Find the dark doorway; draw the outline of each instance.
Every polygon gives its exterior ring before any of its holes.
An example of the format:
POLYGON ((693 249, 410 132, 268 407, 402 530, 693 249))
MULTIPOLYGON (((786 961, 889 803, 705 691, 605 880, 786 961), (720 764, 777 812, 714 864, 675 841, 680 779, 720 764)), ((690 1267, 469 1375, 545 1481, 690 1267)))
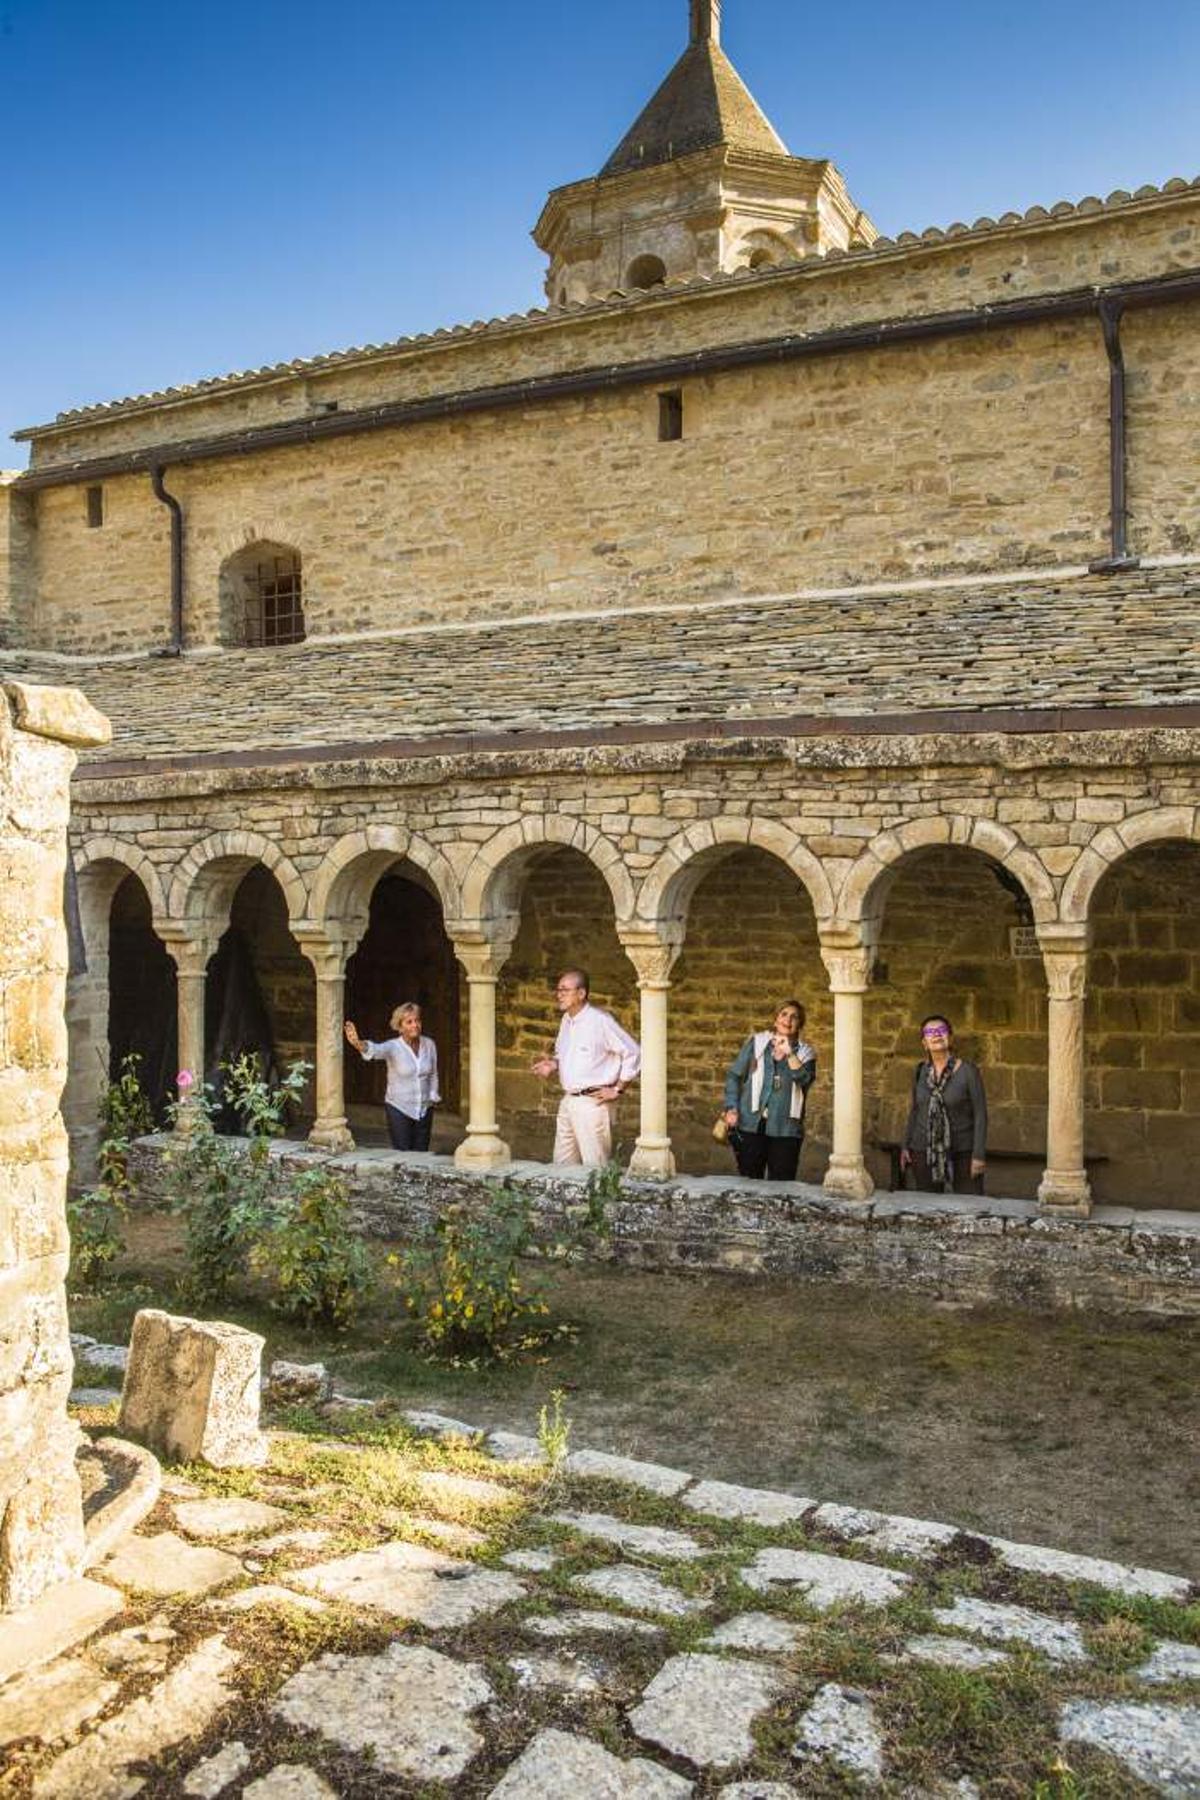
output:
MULTIPOLYGON (((404 1001, 413 1000, 422 1007, 424 1033, 437 1043, 443 1112, 458 1113, 460 1106, 460 1012, 458 967, 437 899, 419 884, 398 874, 386 874, 378 881, 371 898, 368 929, 346 968, 346 1013, 364 1037, 380 1042, 390 1036, 389 1015, 404 1001)), ((357 1055, 349 1052, 345 1059, 345 1104, 382 1106, 386 1083, 386 1066, 381 1062, 366 1063, 357 1055)))
POLYGON ((126 1055, 138 1055, 140 1080, 160 1122, 178 1070, 176 967, 153 929, 151 907, 145 888, 136 875, 130 874, 121 881, 112 899, 109 929, 109 1080, 117 1079, 126 1055))

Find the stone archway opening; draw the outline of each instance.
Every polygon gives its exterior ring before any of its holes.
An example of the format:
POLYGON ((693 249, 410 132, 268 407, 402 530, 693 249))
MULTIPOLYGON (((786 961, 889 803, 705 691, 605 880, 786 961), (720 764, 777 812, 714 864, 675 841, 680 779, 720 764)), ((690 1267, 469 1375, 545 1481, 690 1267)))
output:
MULTIPOLYGON (((590 975, 592 1001, 610 1011, 636 1036, 639 1016, 636 976, 617 936, 612 894, 603 876, 581 850, 552 846, 527 852, 510 883, 500 871, 503 891, 515 899, 514 882, 519 879, 519 927, 498 985, 496 1041, 497 1107, 502 1131, 515 1157, 548 1162, 554 1137, 554 1121, 562 1091, 556 1080, 541 1082, 529 1066, 553 1044, 559 1021, 553 990, 556 977, 566 967, 583 967, 590 975)), ((638 1131, 636 1098, 628 1096, 617 1115, 614 1148, 619 1161, 626 1162, 638 1131)))
MULTIPOLYGON (((285 895, 276 877, 262 864, 254 864, 242 875, 232 895, 228 923, 209 964, 205 998, 206 1080, 219 1084, 220 1066, 245 1053, 258 1053, 269 1078, 277 1077, 294 1061, 315 1062, 315 980, 313 970, 291 932, 285 895)), ((312 1077, 310 1073, 298 1120, 293 1122, 289 1135, 302 1134, 312 1113, 312 1077)))
POLYGON ((712 1138, 712 1125, 722 1107, 725 1071, 751 1032, 768 1029, 781 1002, 799 998, 807 1014, 803 1035, 818 1051, 818 1075, 808 1097, 800 1179, 819 1180, 829 1151, 832 1089, 832 1003, 820 952, 813 904, 803 884, 783 862, 768 852, 754 847, 708 850, 681 871, 684 882, 694 881, 686 908, 686 935, 673 972, 669 1005, 668 1112, 672 1144, 678 1168, 690 1173, 732 1173, 732 1153, 712 1138))
POLYGON ((166 1104, 174 1095, 178 1061, 178 1008, 175 964, 153 927, 150 899, 137 874, 130 873, 119 883, 111 903, 108 938, 108 990, 107 1079, 117 1080, 127 1056, 137 1057, 140 1081, 160 1122, 164 1122, 166 1104))
POLYGON ((922 1018, 937 1011, 948 1015, 954 1027, 957 1051, 980 1066, 989 1105, 988 1191, 1035 1198, 1045 1158, 1047 1103, 1047 995, 1045 969, 1034 930, 1031 905, 1018 879, 988 855, 968 846, 941 845, 911 851, 890 868, 871 909, 877 925, 875 966, 864 1008, 864 1125, 868 1162, 878 1187, 887 1189, 895 1178, 895 1154, 907 1121, 914 1071, 921 1058, 919 1028, 922 1018))
MULTIPOLYGON (((407 865, 394 865, 377 880, 370 894, 367 928, 346 966, 345 1011, 363 1036, 379 1042, 393 1035, 388 1020, 397 1006, 410 999, 421 1005, 424 1032, 437 1043, 442 1104, 435 1116, 435 1150, 451 1149, 461 1136, 462 1054, 466 997, 453 946, 446 932, 441 902, 430 881, 407 865)), ((382 1111, 386 1084, 386 1066, 381 1062, 365 1063, 357 1053, 347 1050, 344 1060, 344 1088, 347 1117, 357 1140, 386 1142, 382 1111)))
POLYGON ((1200 1158, 1200 925, 1194 900, 1200 889, 1200 843, 1161 841, 1139 848, 1112 865, 1098 884, 1089 908, 1092 939, 1084 1017, 1086 1148, 1095 1159, 1089 1171, 1094 1201, 1147 1207, 1194 1208, 1197 1204, 1194 1170, 1200 1158))

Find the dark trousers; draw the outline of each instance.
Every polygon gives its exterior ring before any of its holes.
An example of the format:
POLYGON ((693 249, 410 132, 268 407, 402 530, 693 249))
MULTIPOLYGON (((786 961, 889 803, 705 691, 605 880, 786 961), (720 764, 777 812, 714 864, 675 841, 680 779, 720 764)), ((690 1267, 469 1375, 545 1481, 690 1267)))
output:
POLYGON ((945 1184, 933 1182, 928 1160, 923 1152, 917 1150, 913 1151, 912 1173, 916 1190, 922 1192, 942 1192, 949 1191, 961 1195, 983 1195, 983 1175, 973 1176, 970 1172, 970 1152, 954 1153, 953 1160, 954 1181, 948 1190, 945 1184))
POLYGON ((749 1179, 762 1179, 765 1175, 768 1180, 796 1181, 802 1139, 798 1137, 767 1136, 765 1128, 761 1127, 753 1134, 740 1130, 735 1152, 739 1174, 749 1179))
POLYGON ((414 1120, 397 1108, 385 1103, 385 1109, 392 1148, 398 1151, 410 1151, 427 1152, 430 1147, 434 1108, 430 1107, 420 1120, 414 1120))

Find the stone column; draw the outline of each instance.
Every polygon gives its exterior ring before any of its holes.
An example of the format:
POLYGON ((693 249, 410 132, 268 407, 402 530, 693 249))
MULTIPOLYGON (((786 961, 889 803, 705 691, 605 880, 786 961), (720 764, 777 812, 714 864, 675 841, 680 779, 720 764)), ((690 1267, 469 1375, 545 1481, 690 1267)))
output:
POLYGON ((0 1612, 24 1608, 56 1583, 78 1574, 84 1561, 83 1501, 74 1458, 81 1434, 66 1413, 72 1373, 65 1290, 69 1254, 65 1212, 67 1144, 59 1106, 68 1064, 64 1004, 68 955, 62 898, 73 747, 108 742, 108 724, 77 692, 5 682, 0 708, 0 1320, 0 1612))
POLYGON ((515 938, 518 920, 508 915, 502 920, 473 925, 446 925, 455 953, 467 976, 469 996, 469 1087, 467 1135, 455 1152, 455 1164, 469 1170, 484 1171, 502 1167, 512 1160, 509 1146, 500 1138, 496 1114, 496 990, 499 976, 515 938))
POLYGON ((1084 1015, 1088 954, 1087 927, 1045 925, 1038 930, 1048 982, 1048 1080, 1047 1165, 1037 1193, 1041 1207, 1068 1215, 1087 1216, 1091 1210, 1091 1193, 1084 1162, 1084 1105, 1083 1080, 1084 1015))
POLYGON ((340 940, 311 936, 297 932, 297 940, 315 972, 315 1118, 307 1140, 316 1147, 339 1153, 355 1148, 345 1111, 344 1084, 344 993, 347 946, 340 940))
POLYGON ((849 1200, 866 1201, 875 1189, 866 1165, 863 1150, 863 995, 869 985, 874 949, 862 942, 851 945, 822 941, 821 951, 834 1001, 833 1146, 823 1185, 828 1192, 849 1200))
POLYGON ((681 948, 682 932, 669 938, 662 932, 619 932, 623 947, 638 973, 640 1001, 640 1035, 642 1062, 639 1083, 640 1105, 640 1130, 629 1165, 630 1174, 644 1178, 669 1179, 676 1174, 668 1124, 668 1012, 669 976, 681 948))
POLYGON ((176 1122, 179 1129, 186 1128, 189 1101, 199 1094, 204 1080, 205 1066, 205 1003, 208 964, 217 947, 217 940, 202 928, 184 923, 164 922, 157 927, 166 949, 176 964, 177 978, 177 1018, 179 1071, 193 1076, 193 1088, 180 1092, 180 1107, 176 1122))

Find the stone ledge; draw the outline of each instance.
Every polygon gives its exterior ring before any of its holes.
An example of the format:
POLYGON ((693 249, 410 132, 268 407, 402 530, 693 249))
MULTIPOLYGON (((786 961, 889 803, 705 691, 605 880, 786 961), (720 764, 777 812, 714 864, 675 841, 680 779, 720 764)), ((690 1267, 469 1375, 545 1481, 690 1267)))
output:
POLYGON ((18 728, 34 735, 77 748, 86 748, 107 744, 112 739, 112 729, 108 719, 91 704, 79 689, 34 685, 8 679, 3 686, 18 728))
MULTIPOLYGON (((650 1270, 718 1272, 900 1288, 910 1293, 974 1303, 1200 1316, 1200 1214, 1101 1207, 1089 1218, 1046 1216, 1030 1201, 952 1196, 888 1195, 862 1205, 837 1199, 805 1183, 748 1184, 733 1176, 682 1177, 660 1184, 626 1178, 611 1211, 611 1237, 594 1248, 595 1259, 650 1270)), ((582 1203, 585 1172, 520 1161, 489 1178, 462 1170, 448 1157, 370 1149, 334 1155, 284 1140, 271 1148, 281 1182, 315 1162, 334 1167, 346 1178, 356 1224, 366 1237, 402 1238, 454 1203, 484 1205, 495 1181, 528 1187, 547 1241, 554 1242, 567 1209, 582 1203)), ((171 1139, 161 1134, 139 1140, 131 1152, 130 1171, 138 1203, 153 1207, 162 1197, 162 1157, 171 1139)))

